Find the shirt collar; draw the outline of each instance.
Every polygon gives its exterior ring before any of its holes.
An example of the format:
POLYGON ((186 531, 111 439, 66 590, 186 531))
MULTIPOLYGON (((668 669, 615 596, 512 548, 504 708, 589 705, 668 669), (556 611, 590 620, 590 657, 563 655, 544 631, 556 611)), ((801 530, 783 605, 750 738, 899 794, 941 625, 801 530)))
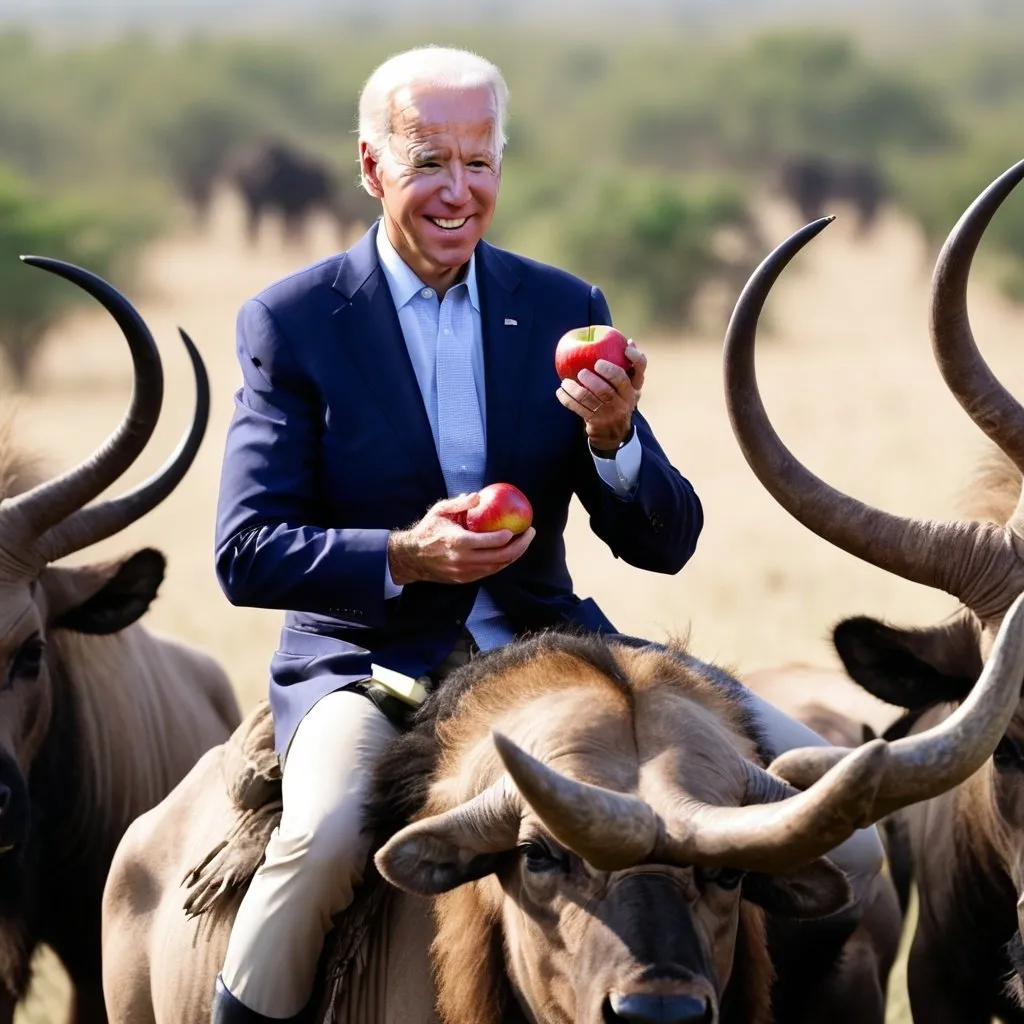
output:
MULTIPOLYGON (((383 221, 381 221, 376 232, 376 247, 380 263, 388 284, 396 310, 400 310, 418 293, 426 286, 403 260, 389 239, 383 221)), ((474 250, 470 259, 464 279, 460 284, 464 283, 472 306, 479 313, 480 309, 474 250)))

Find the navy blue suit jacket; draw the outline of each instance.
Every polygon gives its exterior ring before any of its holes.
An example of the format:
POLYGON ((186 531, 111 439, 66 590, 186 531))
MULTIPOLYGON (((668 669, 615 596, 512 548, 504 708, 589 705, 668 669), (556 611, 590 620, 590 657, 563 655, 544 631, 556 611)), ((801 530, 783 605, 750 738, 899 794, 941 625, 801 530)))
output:
MULTIPOLYGON (((233 604, 287 609, 279 649, 272 658, 270 688, 278 749, 284 751, 300 719, 323 695, 367 676, 371 661, 416 677, 438 665, 454 647, 479 585, 409 584, 396 599, 383 597, 388 531, 410 525, 447 494, 428 419, 375 245, 376 224, 352 249, 299 271, 270 287, 241 307, 236 343, 243 376, 226 442, 216 530, 216 569, 221 586, 233 604)), ((559 336, 574 326, 612 321, 601 291, 564 272, 479 243, 476 263, 483 324, 487 439, 486 482, 506 481, 522 489, 533 505, 536 537, 523 557, 487 581, 488 591, 518 633, 571 623, 602 632, 614 629, 594 602, 574 596, 562 536, 574 492, 588 511, 592 528, 617 556, 642 569, 675 574, 691 556, 702 525, 702 508, 690 484, 672 467, 641 414, 633 417, 644 451, 633 500, 623 501, 599 480, 580 419, 559 404, 553 354, 559 336)))

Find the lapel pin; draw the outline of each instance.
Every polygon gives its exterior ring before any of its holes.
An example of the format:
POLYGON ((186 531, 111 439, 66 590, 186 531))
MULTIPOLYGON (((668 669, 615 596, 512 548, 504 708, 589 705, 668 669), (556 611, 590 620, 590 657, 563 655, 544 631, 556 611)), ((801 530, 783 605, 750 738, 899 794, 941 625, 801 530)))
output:
POLYGON ((519 322, 515 319, 506 317, 504 320, 504 326, 517 326, 519 322))

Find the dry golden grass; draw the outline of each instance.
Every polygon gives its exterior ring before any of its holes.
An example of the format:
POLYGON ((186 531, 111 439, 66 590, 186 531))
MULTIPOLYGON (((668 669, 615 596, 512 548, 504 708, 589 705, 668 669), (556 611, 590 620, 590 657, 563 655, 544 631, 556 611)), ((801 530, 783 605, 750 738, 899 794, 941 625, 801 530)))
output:
MULTIPOLYGON (((568 532, 569 557, 579 592, 596 597, 620 629, 659 638, 690 630, 694 652, 743 671, 790 660, 830 666, 829 626, 842 615, 867 611, 904 622, 926 623, 950 610, 951 599, 886 575, 832 548, 796 524, 767 497, 744 462, 728 426, 722 390, 719 327, 710 338, 638 339, 650 355, 650 376, 642 404, 670 458, 694 483, 705 504, 706 526, 698 553, 679 577, 644 574, 614 559, 589 532, 580 508, 574 508, 568 532)), ((769 307, 775 335, 763 337, 758 362, 765 399, 777 427, 797 455, 834 485, 897 513, 948 517, 982 447, 981 437, 945 389, 931 356, 927 332, 929 267, 924 249, 906 222, 891 214, 870 239, 857 240, 843 217, 806 251, 782 282, 769 307)), ((221 595, 212 572, 211 539, 222 442, 238 377, 233 342, 235 312, 242 301, 272 279, 335 248, 335 240, 321 227, 301 250, 283 248, 274 234, 250 252, 242 244, 237 210, 224 199, 209 233, 166 240, 148 254, 141 308, 164 350, 168 382, 165 421, 130 482, 157 467, 187 421, 192 396, 186 361, 175 341, 175 325, 185 325, 203 351, 213 383, 214 405, 208 440, 187 480, 160 509, 88 557, 152 543, 169 553, 168 577, 147 622, 208 649, 225 663, 247 708, 264 694, 267 661, 276 644, 278 613, 231 608, 221 595)), ((34 391, 19 402, 19 436, 58 469, 87 454, 114 425, 128 396, 130 373, 128 357, 105 315, 88 312, 63 325, 48 344, 34 391)), ((1024 319, 979 283, 972 293, 972 314, 979 343, 995 369, 1015 392, 1024 395, 1024 362, 1018 352, 1024 319)), ((59 1019, 63 981, 46 967, 31 1006, 18 1015, 19 1024, 59 1019)), ((771 206, 765 210, 766 237, 779 241, 795 224, 787 214, 771 206)))

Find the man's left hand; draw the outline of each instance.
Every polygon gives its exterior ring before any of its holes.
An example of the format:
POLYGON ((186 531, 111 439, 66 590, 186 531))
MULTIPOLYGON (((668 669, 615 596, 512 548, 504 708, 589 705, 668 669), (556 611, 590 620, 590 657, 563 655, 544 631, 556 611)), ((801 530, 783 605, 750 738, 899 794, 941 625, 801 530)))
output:
POLYGON ((594 373, 586 368, 580 371, 578 381, 563 378, 557 396, 561 404, 584 419, 588 440, 596 451, 613 452, 630 437, 632 430, 632 414, 636 407, 643 385, 647 362, 646 356, 629 340, 625 353, 634 366, 632 378, 620 367, 606 360, 597 360, 594 373))

